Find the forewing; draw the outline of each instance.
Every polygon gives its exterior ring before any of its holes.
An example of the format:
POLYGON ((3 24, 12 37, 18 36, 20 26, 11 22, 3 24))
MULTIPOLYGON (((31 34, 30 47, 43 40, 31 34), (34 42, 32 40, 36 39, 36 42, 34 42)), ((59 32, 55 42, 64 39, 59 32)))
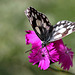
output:
POLYGON ((59 21, 55 26, 54 24, 52 39, 53 37, 53 41, 59 40, 60 39, 70 34, 75 31, 75 22, 68 21, 64 20, 65 21, 59 21))
POLYGON ((32 26, 32 27, 37 35, 42 41, 46 41, 49 37, 51 32, 52 32, 53 27, 50 23, 47 17, 43 14, 34 9, 35 8, 30 7, 26 9, 28 10, 25 11, 26 16, 28 17, 29 21, 32 26))

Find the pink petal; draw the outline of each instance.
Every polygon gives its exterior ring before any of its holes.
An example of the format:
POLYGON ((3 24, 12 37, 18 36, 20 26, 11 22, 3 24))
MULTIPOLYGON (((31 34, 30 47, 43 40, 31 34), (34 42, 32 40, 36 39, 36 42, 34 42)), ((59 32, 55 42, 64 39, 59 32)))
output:
POLYGON ((41 67, 41 71, 43 69, 44 70, 48 69, 48 68, 50 64, 50 60, 48 58, 44 58, 46 59, 40 61, 38 67, 41 67))
POLYGON ((34 31, 29 30, 25 32, 27 33, 25 36, 26 45, 27 44, 31 44, 29 43, 33 44, 37 44, 38 42, 41 43, 41 41, 37 36, 34 31))

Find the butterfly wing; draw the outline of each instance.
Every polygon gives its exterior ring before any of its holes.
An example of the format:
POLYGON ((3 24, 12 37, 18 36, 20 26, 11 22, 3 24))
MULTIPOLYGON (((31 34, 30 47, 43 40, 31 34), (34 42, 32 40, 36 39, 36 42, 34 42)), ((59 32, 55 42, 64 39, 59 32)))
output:
POLYGON ((25 11, 26 16, 28 17, 29 21, 32 26, 32 27, 37 35, 41 40, 41 41, 46 42, 51 42, 61 39, 66 36, 70 34, 75 31, 75 22, 68 21, 64 20, 65 21, 59 21, 56 25, 52 26, 49 21, 47 17, 43 14, 34 9, 35 8, 30 7, 26 9, 28 10, 25 11))
POLYGON ((64 20, 65 21, 60 21, 55 25, 54 26, 52 35, 52 39, 49 41, 55 41, 60 39, 70 34, 75 31, 75 22, 68 21, 64 20))
POLYGON ((43 14, 34 9, 35 8, 30 7, 26 9, 28 10, 25 11, 26 16, 28 17, 29 21, 32 26, 32 27, 37 35, 41 40, 42 41, 47 41, 47 40, 50 36, 53 29, 53 27, 50 23, 47 17, 43 14))

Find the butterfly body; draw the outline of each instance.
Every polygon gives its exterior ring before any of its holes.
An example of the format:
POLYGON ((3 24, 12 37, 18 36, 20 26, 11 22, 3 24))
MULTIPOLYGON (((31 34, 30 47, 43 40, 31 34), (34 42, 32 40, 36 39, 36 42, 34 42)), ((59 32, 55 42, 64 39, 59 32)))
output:
POLYGON ((67 21, 65 20, 57 22, 55 25, 51 25, 51 24, 48 19, 45 15, 39 12, 35 9, 31 7, 27 8, 27 10, 25 12, 26 16, 27 16, 32 27, 35 32, 42 42, 42 47, 45 47, 48 43, 61 39, 66 36, 70 34, 75 31, 75 22, 67 21))

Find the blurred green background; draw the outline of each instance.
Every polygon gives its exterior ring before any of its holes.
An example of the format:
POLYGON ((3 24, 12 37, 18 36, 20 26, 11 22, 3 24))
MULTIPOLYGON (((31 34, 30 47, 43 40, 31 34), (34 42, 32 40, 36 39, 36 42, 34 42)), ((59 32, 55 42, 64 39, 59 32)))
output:
MULTIPOLYGON (((75 0, 0 0, 0 75, 47 75, 45 74, 49 75, 53 74, 54 75, 61 75, 59 74, 64 75, 62 74, 67 75, 71 75, 73 74, 68 74, 61 72, 51 71, 53 70, 49 71, 43 71, 38 68, 37 65, 33 66, 32 67, 32 63, 29 63, 29 61, 28 57, 29 53, 26 54, 24 53, 25 51, 30 49, 31 47, 26 45, 25 42, 25 30, 32 30, 32 29, 28 20, 24 13, 24 10, 28 7, 32 6, 38 10, 39 11, 44 13, 49 19, 52 25, 56 24, 58 21, 63 20, 69 20, 74 22, 75 20, 75 0)), ((75 52, 75 33, 73 33, 68 36, 64 38, 63 39, 64 43, 70 48, 72 48, 72 51, 75 52)), ((75 56, 74 54, 73 67, 68 71, 75 74, 75 56)))

